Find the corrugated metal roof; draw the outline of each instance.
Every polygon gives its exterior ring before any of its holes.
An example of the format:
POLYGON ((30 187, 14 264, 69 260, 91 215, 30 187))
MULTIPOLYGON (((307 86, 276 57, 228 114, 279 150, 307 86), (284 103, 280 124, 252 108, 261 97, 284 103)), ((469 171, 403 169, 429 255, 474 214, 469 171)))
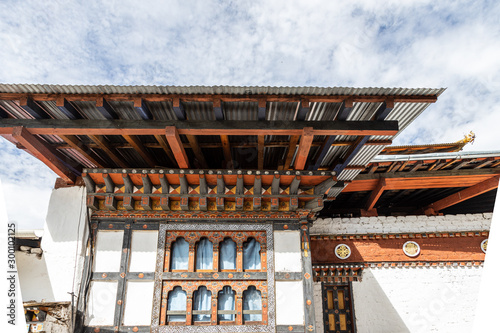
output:
MULTIPOLYGON (((219 94, 228 95, 276 95, 347 96, 351 95, 370 96, 400 95, 404 96, 421 95, 438 96, 446 89, 412 88, 389 88, 307 87, 205 86, 114 86, 104 85, 92 86, 9 84, 0 84, 0 93, 63 94, 165 94, 196 95, 200 94, 213 95, 219 94)), ((223 119, 241 121, 258 120, 258 102, 222 102, 223 119)), ((430 104, 426 103, 397 103, 386 119, 399 121, 400 132, 410 124, 430 104)), ((300 109, 300 102, 271 102, 267 101, 265 120, 295 121, 300 109)), ((309 121, 334 121, 343 103, 312 102, 305 119, 309 121)), ((216 119, 212 102, 199 102, 181 101, 188 120, 199 121, 212 121, 216 119)), ((381 103, 377 102, 355 102, 347 120, 352 121, 367 121, 372 120, 381 103)), ((177 120, 171 101, 155 102, 144 101, 154 120, 177 120)), ((264 168, 275 168, 283 164, 289 147, 264 147, 264 168)), ((107 101, 120 119, 142 120, 141 116, 134 107, 131 101, 107 101)), ((71 101, 72 105, 76 108, 83 118, 101 120, 107 119, 97 108, 95 102, 71 101)), ((367 165, 385 146, 364 146, 349 163, 349 165, 367 165)), ((322 167, 332 169, 334 163, 344 158, 350 146, 331 146, 321 162, 322 167)), ((240 158, 239 164, 254 168, 257 163, 256 148, 232 149, 233 157, 240 158), (251 157, 247 151, 252 151, 251 157)), ((0 107, 16 118, 34 119, 31 115, 13 101, 0 101, 0 107)), ((144 165, 146 161, 133 149, 116 149, 127 164, 134 166, 144 165)), ((54 101, 42 102, 37 101, 51 118, 69 119, 56 105, 54 101)), ((210 150, 210 156, 207 160, 208 164, 218 168, 224 159, 222 149, 210 150)), ((338 180, 352 180, 359 174, 360 170, 344 170, 338 176, 338 180)), ((89 161, 75 151, 67 149, 66 155, 87 166, 89 161)), ((198 143, 220 143, 220 136, 197 136, 198 143)), ((277 136, 265 135, 265 143, 290 140, 290 136, 277 136)), ((127 142, 120 136, 105 136, 111 146, 127 142)), ((355 136, 338 135, 333 142, 354 141, 359 137, 355 136)), ((255 142, 256 137, 235 138, 231 137, 230 142, 255 142)), ((309 159, 318 157, 320 147, 311 147, 309 159)), ((50 143, 62 143, 61 139, 56 136, 43 136, 50 143)), ((155 138, 146 136, 139 136, 142 143, 155 143, 155 138)), ((392 139, 396 136, 371 136, 370 140, 392 139)), ((326 136, 316 136, 313 140, 322 142, 326 136)), ((194 158, 193 152, 188 149, 187 153, 190 159, 194 158)), ((163 156, 159 162, 163 164, 168 160, 163 156)), ((189 142, 185 136, 181 135, 182 142, 189 142)), ((102 155, 99 148, 94 151, 102 155)), ((154 151, 161 152, 161 148, 154 151)), ((85 137, 86 142, 91 142, 85 137)))
POLYGON ((0 84, 0 93, 19 93, 62 94, 187 94, 191 95, 202 94, 215 94, 244 95, 260 94, 283 95, 316 95, 320 96, 333 95, 365 95, 369 96, 402 95, 406 96, 417 95, 439 95, 446 89, 442 88, 393 88, 371 87, 362 88, 340 87, 281 87, 259 86, 126 86, 104 85, 56 85, 34 84, 0 84))

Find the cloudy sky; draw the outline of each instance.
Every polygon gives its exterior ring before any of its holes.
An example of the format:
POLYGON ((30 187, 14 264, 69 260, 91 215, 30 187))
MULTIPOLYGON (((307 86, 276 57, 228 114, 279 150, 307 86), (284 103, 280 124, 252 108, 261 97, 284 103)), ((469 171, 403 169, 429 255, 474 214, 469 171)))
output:
MULTIPOLYGON (((123 1, 42 1, 2 0, 0 6, 0 82, 8 83, 148 85, 256 85, 289 86, 383 86, 448 88, 437 103, 433 105, 397 139, 396 144, 452 142, 460 139, 472 129, 477 137, 474 145, 467 146, 466 150, 500 150, 496 138, 500 121, 500 1, 266 1, 123 1)), ((0 138, 0 174, 7 203, 9 219, 17 222, 20 228, 42 228, 48 201, 56 176, 40 162, 0 138)))

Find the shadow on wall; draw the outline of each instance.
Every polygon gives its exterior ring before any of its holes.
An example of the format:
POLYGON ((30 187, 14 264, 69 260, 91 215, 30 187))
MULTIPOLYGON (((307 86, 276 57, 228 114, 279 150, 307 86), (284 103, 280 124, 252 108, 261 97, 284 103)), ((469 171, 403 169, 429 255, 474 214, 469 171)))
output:
POLYGON ((403 321, 387 296, 370 270, 364 270, 363 275, 362 282, 353 282, 353 298, 354 302, 357 330, 360 332, 373 332, 396 333, 405 333, 410 331, 403 321))
POLYGON ((46 264, 44 256, 39 260, 36 255, 32 255, 21 252, 16 252, 16 263, 18 271, 20 285, 23 302, 32 301, 40 302, 43 300, 47 302, 51 302, 55 301, 53 292, 49 278, 46 264))
POLYGON ((52 242, 81 241, 83 237, 78 232, 78 226, 80 222, 80 228, 88 223, 85 219, 85 211, 86 207, 85 202, 85 188, 76 186, 74 187, 64 188, 60 188, 52 191, 46 221, 46 227, 49 231, 52 242))

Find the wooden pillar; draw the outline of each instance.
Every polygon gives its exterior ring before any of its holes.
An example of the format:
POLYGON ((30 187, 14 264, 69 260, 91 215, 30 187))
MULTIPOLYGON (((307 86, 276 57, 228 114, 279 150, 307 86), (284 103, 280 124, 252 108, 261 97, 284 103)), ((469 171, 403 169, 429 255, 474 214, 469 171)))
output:
POLYGON ((162 295, 161 305, 160 314, 160 325, 166 325, 167 323, 167 316, 168 292, 165 286, 163 286, 162 295))
POLYGON ((242 272, 243 270, 243 244, 240 242, 238 242, 237 245, 237 255, 236 268, 237 272, 242 272))
POLYGON ((168 242, 165 247, 164 262, 164 272, 168 272, 170 269, 170 261, 171 253, 170 255, 171 249, 171 242, 168 242))
POLYGON ((192 318, 193 300, 193 293, 192 291, 187 293, 186 308, 186 325, 192 325, 192 318))
POLYGON ((214 290, 213 289, 212 294, 211 305, 212 303, 211 312, 211 325, 217 325, 218 320, 217 319, 218 301, 218 290, 214 290))
POLYGON ((237 310, 236 317, 236 325, 242 325, 243 323, 243 303, 242 296, 243 298, 242 292, 237 292, 236 295, 236 312, 237 310))
POLYGON ((265 297, 264 294, 265 293, 260 293, 263 295, 262 298, 262 324, 267 325, 268 321, 268 303, 267 292, 265 297))
POLYGON ((219 243, 217 242, 213 242, 213 270, 215 271, 219 271, 219 243))
POLYGON ((196 247, 195 241, 190 241, 189 244, 189 249, 188 268, 188 272, 194 272, 195 270, 195 245, 196 247))
POLYGON ((305 325, 306 331, 311 332, 316 332, 315 321, 314 301, 313 280, 312 264, 310 248, 309 230, 308 226, 307 221, 301 221, 301 232, 302 268, 302 276, 304 295, 304 313, 305 325))

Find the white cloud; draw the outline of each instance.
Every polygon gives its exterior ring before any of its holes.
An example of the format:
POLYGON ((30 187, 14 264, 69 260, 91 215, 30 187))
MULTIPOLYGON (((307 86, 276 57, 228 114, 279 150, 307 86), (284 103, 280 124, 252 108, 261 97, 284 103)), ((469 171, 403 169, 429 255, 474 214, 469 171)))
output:
MULTIPOLYGON (((234 1, 149 1, 145 2, 123 1, 88 2, 36 1, 0 1, 0 81, 8 83, 197 85, 270 85, 447 87, 447 92, 396 139, 397 144, 448 142, 458 140, 471 129, 478 134, 474 150, 498 150, 496 125, 499 119, 500 55, 500 2, 464 1, 263 1, 242 2, 234 1)), ((20 158, 2 144, 2 159, 18 158, 0 171, 4 184, 18 173, 37 174, 31 182, 37 182, 41 167, 25 157, 20 158), (13 174, 16 163, 24 166, 13 174)), ((53 178, 44 185, 46 189, 53 186, 53 178)), ((18 186, 20 192, 27 186, 22 181, 18 186)))

